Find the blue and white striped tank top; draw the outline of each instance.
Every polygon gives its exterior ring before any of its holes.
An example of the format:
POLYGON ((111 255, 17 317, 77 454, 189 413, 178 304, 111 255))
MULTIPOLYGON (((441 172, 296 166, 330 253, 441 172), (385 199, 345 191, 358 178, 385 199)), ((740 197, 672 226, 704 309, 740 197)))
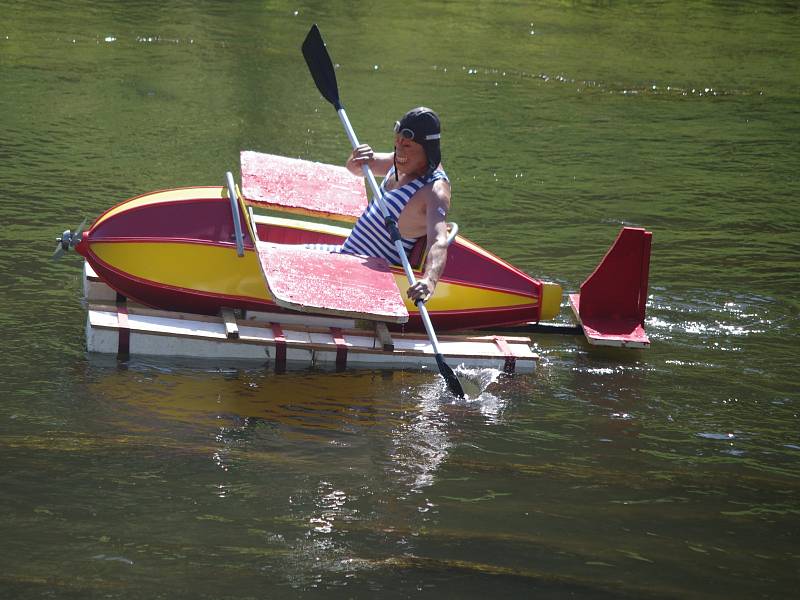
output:
MULTIPOLYGON (((400 264, 401 260, 392 242, 388 231, 385 225, 383 215, 377 202, 373 200, 357 221, 350 234, 344 243, 340 252, 344 253, 383 257, 392 264, 400 264)), ((393 166, 383 180, 380 187, 387 210, 395 220, 399 222, 400 214, 415 193, 427 184, 439 180, 449 181, 445 172, 439 168, 427 177, 423 175, 400 187, 392 190, 385 190, 387 181, 395 174, 393 166)), ((418 238, 401 238, 403 247, 408 255, 418 238)))

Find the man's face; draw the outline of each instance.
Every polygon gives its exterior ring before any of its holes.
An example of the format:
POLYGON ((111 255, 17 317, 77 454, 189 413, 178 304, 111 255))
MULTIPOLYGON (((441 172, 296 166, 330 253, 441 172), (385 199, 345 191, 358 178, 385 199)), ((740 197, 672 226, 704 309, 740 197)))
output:
POLYGON ((407 172, 427 171, 427 158, 425 150, 420 144, 397 133, 395 136, 395 160, 400 171, 407 172))

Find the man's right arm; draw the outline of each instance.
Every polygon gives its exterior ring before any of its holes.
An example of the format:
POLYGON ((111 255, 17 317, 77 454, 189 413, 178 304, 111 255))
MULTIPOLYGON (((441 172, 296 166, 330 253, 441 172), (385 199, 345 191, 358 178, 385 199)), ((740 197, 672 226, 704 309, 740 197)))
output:
POLYGON ((361 144, 352 152, 345 165, 348 170, 355 175, 363 176, 362 165, 367 164, 373 172, 374 176, 384 177, 389 171, 393 164, 393 153, 375 153, 369 145, 365 144, 361 144))

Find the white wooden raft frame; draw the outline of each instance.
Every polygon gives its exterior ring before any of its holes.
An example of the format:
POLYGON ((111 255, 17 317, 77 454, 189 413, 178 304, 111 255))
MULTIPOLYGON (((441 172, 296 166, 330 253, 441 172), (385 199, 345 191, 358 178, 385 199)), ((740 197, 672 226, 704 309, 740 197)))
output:
MULTIPOLYGON (((119 355, 124 342, 127 354, 134 355, 256 361, 283 368, 279 363, 279 346, 283 347, 280 362, 291 366, 340 366, 346 353, 346 367, 387 368, 437 368, 435 356, 427 337, 421 334, 389 333, 384 324, 368 323, 351 319, 303 314, 247 312, 245 318, 237 317, 232 309, 219 316, 208 316, 157 310, 130 303, 116 304, 117 294, 100 280, 86 262, 84 268, 84 291, 88 306, 86 339, 88 352, 119 355)), ((529 337, 444 335, 439 337, 440 349, 450 362, 470 367, 493 368, 522 373, 533 372, 538 355, 533 352, 529 337)))

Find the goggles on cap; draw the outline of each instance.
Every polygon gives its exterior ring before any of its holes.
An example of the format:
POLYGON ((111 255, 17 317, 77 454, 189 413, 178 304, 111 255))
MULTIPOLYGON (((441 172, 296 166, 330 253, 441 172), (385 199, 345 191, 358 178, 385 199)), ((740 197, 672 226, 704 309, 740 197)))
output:
MULTIPOLYGON (((401 123, 398 121, 396 121, 394 127, 394 133, 401 135, 405 139, 414 141, 415 137, 415 133, 413 130, 406 128, 401 128, 401 123)), ((441 138, 441 133, 437 133, 433 134, 425 135, 424 140, 436 140, 441 138)))

